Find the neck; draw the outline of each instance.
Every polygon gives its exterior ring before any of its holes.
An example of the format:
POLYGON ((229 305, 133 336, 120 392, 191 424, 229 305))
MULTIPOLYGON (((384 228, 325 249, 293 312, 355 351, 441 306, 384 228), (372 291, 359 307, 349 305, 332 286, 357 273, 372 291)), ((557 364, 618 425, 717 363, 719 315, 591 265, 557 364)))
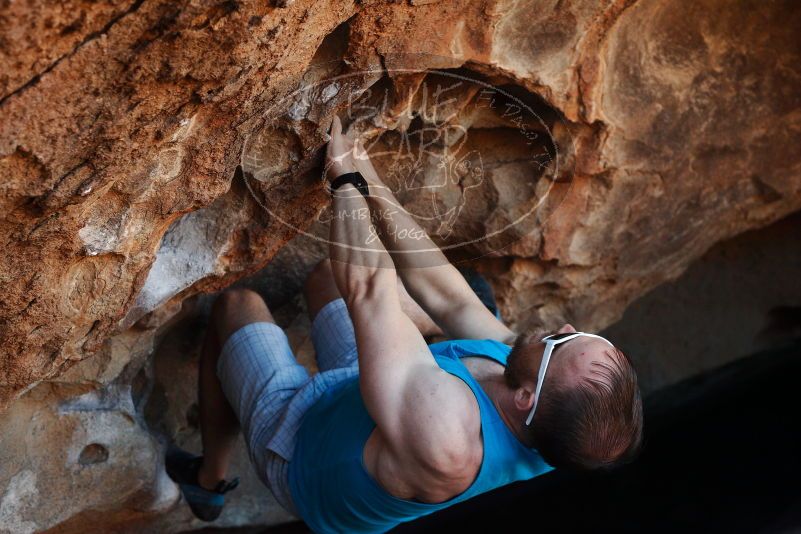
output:
POLYGON ((522 422, 525 415, 520 413, 515 407, 514 402, 514 391, 506 386, 503 375, 502 373, 498 375, 488 376, 478 381, 484 391, 492 401, 501 418, 507 427, 517 438, 524 446, 529 447, 533 446, 525 435, 522 422))

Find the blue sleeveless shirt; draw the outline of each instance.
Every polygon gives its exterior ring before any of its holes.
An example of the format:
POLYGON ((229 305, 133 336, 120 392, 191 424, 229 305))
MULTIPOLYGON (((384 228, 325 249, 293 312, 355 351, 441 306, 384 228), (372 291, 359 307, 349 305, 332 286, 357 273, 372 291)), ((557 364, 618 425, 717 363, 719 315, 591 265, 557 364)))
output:
POLYGON ((500 417, 494 405, 460 359, 467 356, 483 356, 505 365, 511 347, 493 340, 451 340, 428 346, 438 365, 444 370, 462 379, 471 388, 479 404, 483 445, 483 458, 477 477, 468 489, 447 501, 433 504, 397 498, 381 487, 366 470, 363 461, 364 445, 376 425, 368 414, 361 395, 357 376, 330 387, 307 412, 298 431, 293 457, 289 465, 289 486, 294 503, 301 516, 314 532, 384 532, 399 524, 434 512, 511 482, 533 478, 552 469, 535 450, 525 447, 508 428, 500 417))

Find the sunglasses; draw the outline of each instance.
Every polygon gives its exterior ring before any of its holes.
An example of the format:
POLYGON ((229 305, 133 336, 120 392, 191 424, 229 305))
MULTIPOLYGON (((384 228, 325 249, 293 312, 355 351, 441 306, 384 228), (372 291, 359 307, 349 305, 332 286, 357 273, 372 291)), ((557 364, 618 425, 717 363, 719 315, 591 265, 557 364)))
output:
POLYGON ((600 336, 592 334, 580 332, 571 332, 569 333, 563 333, 555 334, 544 337, 541 341, 545 343, 545 347, 541 364, 538 375, 533 406, 526 420, 526 426, 530 425, 535 413, 537 407, 541 389, 544 380, 551 356, 555 347, 566 342, 581 336, 591 337, 602 340, 614 348, 614 345, 606 339, 600 336))

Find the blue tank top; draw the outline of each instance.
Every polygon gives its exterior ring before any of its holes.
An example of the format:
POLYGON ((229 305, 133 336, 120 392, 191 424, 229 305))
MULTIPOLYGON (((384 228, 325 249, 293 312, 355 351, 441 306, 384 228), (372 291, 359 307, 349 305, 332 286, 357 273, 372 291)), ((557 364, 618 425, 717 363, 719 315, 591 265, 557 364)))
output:
POLYGON ((294 503, 301 516, 314 532, 384 532, 399 524, 434 512, 511 482, 533 478, 552 469, 535 450, 525 447, 508 428, 500 417, 494 405, 460 359, 466 356, 484 356, 505 365, 511 347, 493 340, 451 340, 428 346, 440 368, 464 380, 476 396, 480 411, 484 455, 477 477, 468 489, 447 501, 433 504, 397 498, 382 488, 366 470, 363 461, 364 446, 375 425, 368 413, 361 397, 357 376, 330 387, 307 412, 298 431, 296 446, 289 467, 289 486, 294 503))

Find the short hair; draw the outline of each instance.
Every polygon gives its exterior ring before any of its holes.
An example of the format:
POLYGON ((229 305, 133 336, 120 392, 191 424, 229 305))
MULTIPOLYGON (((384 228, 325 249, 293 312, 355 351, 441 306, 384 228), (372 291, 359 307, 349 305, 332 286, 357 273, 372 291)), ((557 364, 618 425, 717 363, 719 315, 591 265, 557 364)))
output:
MULTIPOLYGON (((606 350, 610 362, 592 361, 594 376, 582 377, 577 385, 566 385, 564 380, 553 374, 546 375, 535 415, 530 426, 524 428, 545 461, 553 467, 574 470, 607 470, 632 461, 640 452, 643 439, 643 418, 642 401, 635 370, 624 353, 618 349, 606 350)), ((519 387, 520 369, 507 369, 507 383, 512 387, 519 387)))

